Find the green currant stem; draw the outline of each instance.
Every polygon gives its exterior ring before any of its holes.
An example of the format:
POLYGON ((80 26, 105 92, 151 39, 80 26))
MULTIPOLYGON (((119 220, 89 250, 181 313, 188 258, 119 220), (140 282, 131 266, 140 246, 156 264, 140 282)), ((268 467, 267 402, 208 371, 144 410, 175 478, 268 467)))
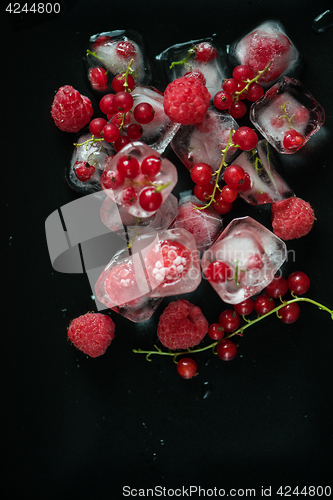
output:
POLYGON ((172 62, 169 68, 170 69, 171 69, 176 65, 186 65, 188 60, 193 53, 195 53, 197 48, 196 47, 192 47, 194 48, 189 49, 188 53, 185 58, 179 61, 176 61, 172 62))
POLYGON ((77 147, 85 145, 85 144, 88 145, 88 143, 93 143, 100 142, 104 140, 103 138, 95 138, 92 134, 92 136, 91 138, 87 140, 82 143, 73 143, 73 145, 77 147))
POLYGON ((236 102, 239 100, 239 96, 243 93, 247 91, 250 85, 251 84, 255 82, 267 71, 268 71, 273 61, 270 61, 268 65, 262 70, 258 72, 258 73, 254 78, 250 80, 246 80, 246 85, 242 90, 234 92, 235 97, 234 102, 236 102))
POLYGON ((87 49, 86 53, 87 55, 91 55, 99 60, 104 64, 104 61, 98 56, 97 55, 95 52, 93 52, 88 49, 87 49))
POLYGON ((287 121, 290 129, 292 129, 294 128, 291 122, 293 118, 296 115, 293 115, 290 117, 289 118, 286 112, 286 108, 285 110, 287 104, 290 104, 287 102, 282 105, 280 105, 280 107, 283 111, 283 115, 282 115, 278 118, 281 119, 285 118, 287 121))
MULTIPOLYGON (((170 181, 165 184, 156 185, 155 190, 155 192, 159 192, 163 190, 164 188, 168 187, 171 183, 170 181)), ((152 185, 155 186, 154 182, 152 185)))
POLYGON ((232 129, 230 132, 228 142, 225 149, 222 150, 222 160, 218 169, 214 172, 215 180, 214 188, 212 193, 209 198, 209 200, 207 204, 201 207, 197 206, 193 208, 196 209, 203 210, 207 208, 215 201, 214 197, 217 189, 220 189, 218 185, 220 174, 224 166, 227 167, 227 163, 225 161, 226 155, 230 147, 239 147, 239 146, 232 143, 232 136, 235 132, 236 131, 232 129))
POLYGON ((131 92, 131 91, 128 87, 128 75, 131 73, 133 73, 133 71, 131 67, 132 63, 133 63, 134 59, 131 59, 128 64, 128 65, 124 74, 125 81, 123 85, 125 89, 126 92, 131 92))
MULTIPOLYGON (((309 298, 305 297, 299 297, 292 294, 295 298, 288 301, 283 302, 272 310, 265 314, 260 316, 253 320, 246 320, 246 324, 235 331, 224 337, 223 336, 223 340, 228 339, 235 335, 243 336, 244 330, 272 314, 276 314, 281 308, 287 305, 298 302, 307 302, 311 303, 315 305, 321 310, 326 310, 331 316, 332 321, 333 319, 333 310, 331 310, 325 306, 309 298)), ((183 355, 193 354, 204 351, 212 348, 215 355, 216 353, 214 349, 218 344, 221 341, 219 340, 201 348, 184 350, 186 351, 174 352, 169 351, 167 352, 163 351, 155 346, 156 350, 154 351, 144 351, 140 349, 134 349, 133 353, 146 354, 146 359, 150 361, 149 356, 155 354, 170 356, 174 356, 174 361, 178 356, 183 355)))

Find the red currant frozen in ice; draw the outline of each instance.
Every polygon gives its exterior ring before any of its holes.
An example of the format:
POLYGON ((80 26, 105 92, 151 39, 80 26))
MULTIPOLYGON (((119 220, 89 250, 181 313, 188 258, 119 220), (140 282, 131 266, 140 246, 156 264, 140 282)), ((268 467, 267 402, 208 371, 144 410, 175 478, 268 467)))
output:
POLYGON ((203 185, 207 184, 211 181, 213 172, 212 168, 208 164, 204 163, 199 163, 195 165, 194 165, 191 171, 191 179, 197 184, 203 185))
POLYGON ((138 161, 134 156, 130 155, 126 155, 119 158, 117 162, 117 169, 121 174, 123 177, 134 178, 139 174, 140 170, 140 165, 138 161))
POLYGON ((220 90, 222 91, 217 92, 214 97, 213 102, 216 108, 220 110, 225 110, 229 108, 232 104, 233 102, 232 95, 228 92, 224 90, 220 90))
POLYGON ((303 272, 299 271, 296 271, 289 275, 289 276, 287 280, 289 289, 292 292, 297 295, 302 295, 306 293, 309 289, 310 287, 310 280, 308 276, 303 272))
POLYGON ((218 344, 216 348, 216 351, 219 358, 224 361, 228 361, 233 359, 236 357, 237 353, 237 348, 236 346, 231 340, 227 339, 222 339, 218 344))
POLYGON ((220 215, 224 215, 230 212, 232 208, 232 202, 230 202, 226 201, 223 197, 222 192, 220 192, 216 195, 215 196, 215 200, 212 204, 213 209, 220 215))
POLYGON ((148 176, 149 177, 154 177, 160 172, 162 164, 162 161, 160 157, 152 155, 151 155, 144 158, 141 164, 141 170, 143 174, 148 176))
POLYGON ((275 303, 273 298, 268 296, 269 295, 262 294, 257 296, 254 302, 254 308, 258 315, 263 315, 269 312, 275 308, 275 303))
POLYGON ((208 329, 208 336, 214 340, 219 340, 223 338, 224 334, 224 330, 223 326, 218 323, 214 323, 210 325, 208 329))
POLYGON ((110 143, 114 143, 119 137, 120 132, 118 127, 115 124, 111 123, 107 123, 104 127, 102 131, 102 135, 105 141, 110 143))
POLYGON ((123 190, 122 197, 122 201, 125 206, 130 206, 134 204, 137 200, 137 193, 136 189, 132 186, 129 186, 123 190))
POLYGON ((122 126, 126 126, 130 124, 132 121, 133 120, 132 115, 130 112, 122 113, 123 112, 118 112, 112 116, 109 122, 115 125, 120 129, 122 126))
POLYGON ((143 129, 140 124, 136 123, 131 123, 131 124, 127 126, 126 131, 127 135, 130 139, 131 141, 135 141, 141 138, 143 134, 143 129))
POLYGON ((235 312, 241 316, 243 316, 248 315, 252 313, 254 309, 254 303, 252 299, 250 298, 248 298, 241 302, 233 305, 235 312))
POLYGON ((259 84, 256 82, 254 82, 250 84, 247 91, 246 97, 249 101, 254 102, 258 100, 263 96, 264 92, 263 87, 259 84))
POLYGON ((201 201, 207 201, 213 193, 214 188, 213 184, 209 183, 205 184, 195 184, 193 192, 197 199, 201 201))
POLYGON ((217 57, 217 52, 215 48, 210 44, 207 42, 202 42, 197 45, 195 49, 195 59, 200 63, 207 63, 211 61, 213 59, 217 57))
POLYGON ((123 59, 127 59, 134 56, 136 52, 136 48, 135 48, 134 44, 129 41, 122 41, 118 43, 116 47, 116 52, 117 56, 123 59))
POLYGON ((252 253, 246 258, 245 263, 246 269, 249 270, 261 269, 264 267, 264 263, 261 255, 259 254, 261 253, 252 253))
POLYGON ((204 272, 205 275, 208 280, 214 283, 223 283, 225 282, 231 277, 232 273, 231 269, 225 262, 216 260, 216 261, 211 262, 204 272))
POLYGON ((148 187, 143 189, 140 194, 139 197, 139 203, 140 205, 145 211, 150 212, 157 211, 160 207, 162 205, 163 199, 161 193, 158 191, 156 191, 156 187, 150 186, 148 187))
POLYGON ((282 276, 275 276, 273 280, 270 284, 266 286, 265 291, 267 295, 271 297, 277 299, 275 298, 283 297, 288 291, 288 283, 286 279, 282 276))
POLYGON ((226 91, 231 94, 236 91, 237 87, 237 83, 233 78, 229 78, 224 80, 222 85, 222 89, 226 91))
POLYGON ((95 137, 99 137, 98 138, 102 136, 102 131, 105 126, 107 123, 107 121, 103 118, 94 118, 89 124, 89 130, 91 134, 95 137))
POLYGON ((116 93, 113 101, 114 105, 119 112, 125 113, 131 110, 133 106, 134 101, 132 96, 130 92, 120 91, 116 93))
POLYGON ((95 167, 90 165, 86 162, 82 161, 83 162, 77 161, 74 165, 74 171, 75 175, 81 182, 85 182, 89 180, 91 178, 95 171, 95 167))
POLYGON ((240 101, 236 102, 234 102, 228 109, 229 114, 235 119, 238 119, 244 117, 247 111, 247 108, 244 102, 240 101))
POLYGON ((116 190, 124 184, 125 179, 118 170, 114 169, 110 169, 108 170, 104 170, 102 173, 100 181, 101 185, 103 189, 112 189, 116 190))
POLYGON ((113 39, 112 38, 112 37, 104 35, 102 35, 98 37, 93 44, 92 50, 94 52, 100 47, 106 44, 113 39))
POLYGON ((106 69, 101 67, 96 67, 98 68, 91 68, 89 71, 89 80, 92 86, 95 90, 101 91, 105 91, 107 88, 107 71, 106 69))
POLYGON ((301 148, 305 142, 305 137, 294 129, 289 129, 284 135, 283 142, 283 146, 286 150, 291 151, 295 151, 301 148))
POLYGON ((249 190, 250 188, 251 190, 251 179, 250 175, 246 172, 245 171, 244 178, 240 180, 238 185, 237 187, 237 191, 240 192, 244 192, 249 190))
POLYGON ((197 363, 191 358, 181 358, 177 363, 177 371, 180 376, 185 379, 191 379, 197 372, 197 363))
POLYGON ((129 74, 127 76, 127 86, 125 86, 126 80, 125 75, 123 74, 118 74, 113 78, 112 83, 112 87, 115 92, 123 91, 127 90, 131 91, 134 89, 135 85, 135 81, 133 77, 129 74))
POLYGON ((148 103, 144 102, 136 105, 133 112, 134 114, 134 118, 138 123, 142 124, 146 124, 150 123, 153 119, 154 117, 155 111, 152 105, 148 103))
POLYGON ((244 180, 245 175, 245 171, 244 170, 241 166, 237 165, 229 165, 231 166, 227 167, 224 173, 223 178, 227 185, 237 188, 241 180, 244 180))
POLYGON ((125 146, 131 142, 130 138, 126 135, 120 135, 116 141, 114 143, 114 148, 117 153, 121 151, 125 146))
POLYGON ((233 309, 227 309, 222 312, 219 317, 218 321, 224 328, 227 333, 233 332, 239 328, 241 321, 241 319, 238 313, 233 309))
POLYGON ((237 189, 229 186, 228 185, 224 185, 226 186, 223 186, 221 193, 223 200, 228 203, 232 203, 237 197, 238 193, 237 189))
POLYGON ((233 135, 232 138, 234 144, 239 146, 240 149, 244 151, 248 151, 255 148, 258 142, 258 137, 255 131, 249 127, 244 126, 238 128, 233 135))
POLYGON ((278 312, 279 317, 283 323, 290 324, 296 322, 300 315, 300 309, 298 304, 296 303, 291 303, 281 308, 278 312))
POLYGON ((232 77, 237 80, 244 82, 247 80, 251 80, 254 76, 253 71, 249 66, 245 65, 239 65, 234 68, 234 69, 232 73, 232 77))
POLYGON ((116 113, 117 111, 113 104, 113 102, 115 95, 113 94, 105 94, 101 99, 99 103, 99 106, 102 112, 107 115, 112 115, 116 113))

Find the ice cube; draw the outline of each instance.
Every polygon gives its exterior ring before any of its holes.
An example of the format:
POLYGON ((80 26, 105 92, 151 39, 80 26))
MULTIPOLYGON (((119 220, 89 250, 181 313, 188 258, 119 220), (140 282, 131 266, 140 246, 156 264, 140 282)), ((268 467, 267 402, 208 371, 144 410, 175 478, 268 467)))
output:
POLYGON ((178 179, 177 169, 168 159, 161 157, 151 148, 138 140, 127 145, 118 152, 108 163, 103 172, 113 171, 117 170, 119 163, 122 159, 133 159, 138 162, 137 174, 135 174, 133 178, 129 177, 125 177, 121 185, 114 189, 105 189, 107 195, 131 214, 135 217, 144 218, 149 217, 155 214, 159 207, 153 210, 145 210, 139 203, 143 190, 149 187, 153 187, 159 190, 162 197, 162 203, 164 203, 176 184, 178 179), (150 177, 144 174, 141 170, 141 166, 144 159, 151 156, 160 159, 161 163, 160 171, 155 175, 150 177), (131 198, 127 200, 127 194, 131 188, 131 198))
POLYGON ((66 178, 71 187, 77 191, 86 194, 92 193, 101 190, 100 177, 107 162, 115 153, 113 146, 105 141, 100 140, 96 141, 92 141, 92 136, 88 131, 79 136, 73 152, 69 167, 66 171, 66 178), (75 172, 78 165, 83 163, 95 168, 94 172, 88 180, 84 181, 79 180, 75 172))
MULTIPOLYGON (((216 110, 215 106, 211 106, 208 110, 206 117, 202 123, 195 125, 181 126, 171 142, 171 146, 173 150, 189 171, 191 171, 194 165, 198 163, 206 163, 210 165, 214 171, 219 168, 222 160, 222 151, 227 145, 231 130, 237 130, 239 127, 237 123, 228 112, 216 110)), ((238 148, 229 148, 225 160, 228 164, 238 155, 238 148)))
POLYGON ((127 241, 131 242, 135 236, 143 233, 148 228, 152 228, 158 231, 169 228, 178 213, 178 202, 176 197, 171 193, 154 215, 144 218, 135 217, 127 212, 123 207, 116 204, 111 198, 107 196, 101 208, 101 220, 109 229, 118 234, 127 241))
POLYGON ((192 71, 199 71, 205 78, 207 88, 213 98, 216 93, 221 90, 223 79, 229 77, 229 72, 226 55, 225 51, 214 43, 212 37, 207 39, 195 40, 173 45, 156 56, 156 60, 160 61, 166 82, 167 83, 171 82, 176 79, 181 77, 186 73, 192 71), (205 62, 205 57, 201 58, 196 56, 196 51, 190 55, 185 64, 174 64, 170 70, 171 63, 182 61, 188 54, 190 50, 204 43, 208 54, 207 62, 205 62))
POLYGON ((267 20, 256 27, 249 33, 232 43, 228 48, 229 57, 233 66, 244 64, 250 66, 256 75, 264 69, 272 61, 268 71, 264 72, 258 81, 262 86, 267 87, 272 85, 285 74, 295 77, 301 65, 301 58, 300 53, 287 35, 284 27, 278 20, 267 20))
MULTIPOLYGON (((132 248, 134 254, 140 254, 145 267, 145 271, 149 284, 151 290, 149 294, 152 297, 161 297, 188 293, 195 290, 199 285, 201 281, 201 274, 198 251, 195 242, 194 236, 184 229, 169 229, 156 233, 150 234, 146 232, 134 239, 132 248)), ((138 283, 140 289, 141 287, 141 279, 138 283)), ((143 287, 142 292, 146 288, 143 282, 143 287)))
POLYGON ((289 198, 295 195, 292 190, 281 176, 276 171, 275 166, 277 163, 277 159, 273 149, 266 140, 260 140, 254 150, 241 152, 234 163, 242 167, 246 173, 250 176, 251 182, 251 188, 243 192, 239 192, 239 196, 252 205, 259 205, 273 202, 289 198))
POLYGON ((291 154, 297 151, 318 131, 325 121, 325 113, 322 107, 304 86, 302 83, 297 80, 287 77, 283 77, 272 87, 268 90, 260 100, 252 104, 250 110, 250 119, 253 124, 274 148, 280 153, 291 154), (286 142, 286 137, 294 131, 300 138, 298 142, 286 142))
POLYGON ((224 230, 213 245, 203 253, 201 264, 203 272, 212 286, 224 302, 232 304, 238 303, 260 292, 273 280, 274 276, 285 260, 287 255, 286 244, 265 227, 250 217, 235 218, 224 230), (230 276, 220 279, 213 271, 216 261, 225 263, 230 269, 230 276))
POLYGON ((171 226, 172 229, 184 229, 190 232, 194 237, 199 254, 200 256, 203 251, 210 247, 222 229, 223 223, 222 217, 218 214, 210 207, 202 209, 197 208, 205 205, 192 195, 184 195, 180 192, 180 199, 179 212, 171 226))
POLYGON ((140 260, 127 249, 122 249, 116 253, 101 274, 96 283, 95 288, 95 295, 97 299, 109 308, 135 323, 146 321, 150 318, 162 300, 162 297, 156 298, 147 295, 149 289, 140 260), (140 280, 140 287, 137 285, 140 280))
MULTIPOLYGON (((101 33, 94 35, 90 38, 90 46, 86 55, 86 63, 89 77, 89 71, 93 68, 101 67, 107 70, 107 90, 112 91, 112 79, 117 75, 125 72, 130 61, 133 60, 131 68, 134 72, 132 75, 136 83, 138 83, 146 85, 150 83, 151 77, 151 71, 149 62, 146 56, 143 41, 141 35, 135 31, 131 30, 116 30, 101 33)), ((96 90, 100 89, 92 87, 96 90)))

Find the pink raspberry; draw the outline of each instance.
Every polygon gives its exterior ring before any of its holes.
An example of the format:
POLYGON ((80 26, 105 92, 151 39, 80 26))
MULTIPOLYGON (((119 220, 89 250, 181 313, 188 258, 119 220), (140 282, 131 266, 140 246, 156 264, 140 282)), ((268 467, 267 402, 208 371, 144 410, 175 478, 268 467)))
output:
POLYGON ((314 212, 309 203, 297 197, 293 197, 285 200, 278 201, 272 204, 271 209, 273 232, 279 237, 284 240, 288 240, 304 236, 309 233, 313 225, 315 218, 314 212))
POLYGON ((165 90, 164 95, 164 111, 171 121, 185 125, 193 125, 203 121, 210 105, 210 94, 204 84, 196 77, 183 76, 170 83, 165 90))
POLYGON ((86 354, 94 358, 104 354, 114 337, 115 326, 113 321, 109 316, 98 313, 86 313, 86 314, 74 319, 71 323, 68 329, 68 338, 77 348, 86 354))
POLYGON ((172 350, 185 349, 198 345, 207 333, 209 325, 200 308, 190 303, 184 299, 180 299, 169 304, 161 315, 159 321, 157 332, 159 339, 164 346, 172 350))
POLYGON ((91 102, 87 97, 83 96, 71 86, 67 85, 60 88, 55 95, 51 111, 51 115, 54 120, 57 127, 61 130, 67 132, 77 132, 83 128, 87 124, 88 124, 93 114, 93 110, 91 102))

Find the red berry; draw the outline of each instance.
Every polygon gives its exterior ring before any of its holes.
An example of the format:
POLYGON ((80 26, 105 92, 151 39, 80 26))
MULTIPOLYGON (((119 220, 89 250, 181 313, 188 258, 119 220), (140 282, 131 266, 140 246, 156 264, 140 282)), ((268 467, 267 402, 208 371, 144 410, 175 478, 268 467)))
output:
POLYGON ((102 189, 112 189, 116 190, 124 184, 125 179, 119 171, 115 169, 111 169, 107 170, 103 170, 100 181, 102 189))
POLYGON ((195 60, 199 62, 200 63, 207 63, 211 61, 212 59, 216 59, 217 55, 217 51, 216 50, 212 45, 207 42, 201 42, 196 46, 195 55, 195 60))
POLYGON ((232 208, 232 203, 225 200, 223 197, 221 192, 220 192, 216 195, 215 196, 215 200, 212 204, 213 209, 218 213, 218 214, 223 215, 230 212, 232 208))
POLYGON ((123 113, 126 113, 132 109, 134 101, 132 96, 130 92, 120 91, 115 94, 113 102, 114 107, 119 111, 123 113))
POLYGON ((233 135, 232 138, 234 144, 239 146, 241 150, 246 151, 251 150, 255 148, 258 142, 258 137, 255 131, 250 128, 246 126, 238 128, 233 135))
POLYGON ((117 111, 113 103, 115 95, 113 94, 105 94, 101 99, 99 103, 99 106, 102 112, 106 115, 112 115, 116 113, 117 111))
POLYGON ((282 322, 288 324, 294 323, 299 318, 300 314, 300 309, 298 304, 296 303, 291 303, 281 308, 278 312, 278 314, 282 322))
POLYGON ((232 273, 231 268, 225 263, 221 261, 212 261, 206 269, 204 273, 207 279, 212 282, 215 283, 222 283, 226 281, 231 277, 232 273))
POLYGON ((124 59, 128 59, 136 54, 136 49, 134 45, 134 44, 129 41, 119 41, 116 47, 116 53, 119 58, 124 59))
POLYGON ((229 187, 233 187, 237 188, 240 182, 244 180, 245 175, 245 171, 244 170, 241 166, 233 164, 226 168, 226 169, 223 176, 224 180, 229 187))
POLYGON ((105 141, 110 143, 114 143, 119 137, 120 131, 118 127, 115 124, 111 123, 107 123, 104 127, 102 131, 102 135, 105 141))
POLYGON ((249 66, 245 65, 239 65, 234 68, 232 75, 233 78, 240 81, 245 82, 246 80, 250 80, 254 77, 253 71, 249 66))
POLYGON ((288 283, 286 279, 282 276, 276 276, 270 284, 266 286, 265 291, 267 295, 271 297, 277 299, 275 298, 283 297, 288 291, 288 283))
POLYGON ((263 315, 269 312, 275 308, 275 304, 274 299, 264 294, 257 296, 254 302, 254 308, 258 315, 263 315))
POLYGON ((129 186, 125 188, 122 193, 122 203, 126 206, 130 206, 134 204, 137 200, 137 191, 133 186, 129 186))
POLYGON ((221 194, 221 195, 224 201, 228 203, 232 203, 237 197, 238 192, 236 188, 231 187, 227 185, 223 186, 221 194))
POLYGON ((80 95, 80 93, 72 87, 67 85, 58 90, 54 98, 51 111, 51 115, 56 125, 60 130, 68 132, 77 132, 82 129, 85 125, 89 123, 93 114, 93 110, 91 102, 87 97, 80 95))
POLYGON ((314 212, 309 203, 297 197, 292 197, 285 200, 274 202, 271 207, 272 225, 274 234, 284 240, 289 240, 307 235, 312 228, 315 218, 314 212))
POLYGON ((139 196, 139 203, 140 205, 143 209, 144 210, 148 212, 154 212, 158 210, 162 204, 163 200, 161 193, 158 191, 156 191, 156 187, 151 186, 150 187, 144 188, 141 192, 139 196))
POLYGON ((189 77, 193 77, 199 79, 205 86, 206 84, 206 79, 201 71, 197 70, 193 70, 188 72, 187 72, 182 76, 189 77))
POLYGON ((207 164, 205 163, 199 163, 195 165, 194 165, 191 171, 191 179, 197 184, 204 185, 210 183, 210 182, 212 178, 213 171, 211 167, 207 164))
POLYGON ((119 158, 117 162, 117 170, 120 172, 123 177, 134 178, 139 174, 140 170, 140 165, 138 161, 135 157, 130 155, 126 155, 119 158))
POLYGON ((89 130, 90 132, 93 136, 98 138, 102 136, 102 131, 105 126, 107 123, 107 121, 105 119, 101 118, 97 118, 92 120, 91 121, 89 124, 89 130))
POLYGON ((211 196, 213 193, 214 188, 213 184, 209 183, 205 184, 196 184, 194 188, 194 194, 198 200, 203 201, 208 201, 211 196))
POLYGON ((109 122, 115 125, 120 129, 124 126, 128 126, 133 121, 132 114, 133 113, 128 112, 124 113, 120 112, 118 112, 112 116, 109 122))
POLYGON ((222 91, 217 92, 214 97, 213 102, 216 108, 220 110, 226 110, 231 106, 233 102, 232 95, 228 92, 224 90, 220 90, 222 91))
POLYGON ((239 328, 241 321, 241 319, 238 313, 233 309, 229 309, 225 310, 220 314, 218 322, 223 326, 226 332, 233 332, 239 328))
POLYGON ((160 172, 162 164, 162 162, 161 158, 157 156, 152 155, 144 158, 141 164, 141 170, 143 174, 148 176, 149 177, 154 177, 160 172))
POLYGON ((218 323, 214 323, 210 325, 208 329, 208 336, 214 340, 219 340, 223 338, 224 334, 224 328, 218 323))
POLYGON ((258 100, 263 96, 264 92, 263 87, 259 84, 256 82, 254 82, 250 84, 247 91, 246 97, 249 101, 254 102, 258 100))
POLYGON ((98 36, 98 37, 93 44, 92 51, 95 52, 100 47, 106 44, 112 40, 112 37, 104 35, 100 35, 102 36, 98 36))
POLYGON ((194 377, 192 376, 195 376, 197 372, 197 363, 191 358, 181 358, 177 363, 177 371, 180 376, 185 379, 190 379, 194 377))
POLYGON ((140 124, 136 123, 132 123, 127 126, 126 131, 127 135, 131 141, 135 141, 141 138, 143 134, 143 129, 140 124))
POLYGON ((245 171, 244 178, 240 180, 238 185, 237 187, 237 191, 240 192, 244 192, 250 189, 251 189, 251 179, 250 175, 246 172, 245 171))
POLYGON ((284 134, 283 143, 283 147, 288 151, 290 151, 295 152, 301 148, 305 142, 305 137, 294 129, 290 129, 284 134))
POLYGON ((77 161, 74 165, 74 171, 75 175, 81 182, 85 182, 89 180, 95 172, 95 167, 90 165, 86 162, 82 161, 83 162, 77 161))
POLYGON ((89 71, 89 75, 88 75, 91 85, 94 89, 99 91, 103 91, 107 90, 107 84, 108 74, 106 69, 101 67, 96 67, 98 68, 91 68, 89 71))
POLYGON ((151 122, 154 118, 155 111, 152 105, 148 103, 144 102, 136 105, 133 111, 134 118, 138 123, 143 124, 147 124, 151 122))
POLYGON ((248 315, 252 313, 254 309, 254 303, 252 299, 250 298, 249 298, 237 304, 234 304, 234 309, 238 315, 243 316, 248 315))
POLYGON ((219 358, 224 361, 228 361, 233 359, 236 357, 237 353, 237 348, 236 346, 231 340, 227 339, 222 339, 218 344, 216 348, 216 351, 219 358))
POLYGON ((77 349, 94 358, 104 354, 114 337, 115 326, 113 321, 109 316, 97 313, 87 313, 72 321, 68 329, 68 337, 77 349))
POLYGON ((244 102, 240 101, 238 101, 231 104, 231 105, 228 109, 229 114, 235 119, 238 119, 244 117, 247 111, 247 108, 244 102))
POLYGON ((228 79, 226 79, 223 81, 222 88, 224 90, 231 94, 236 91, 237 87, 237 82, 232 78, 228 79))
POLYGON ((135 82, 134 78, 130 75, 127 75, 127 86, 125 86, 126 81, 125 79, 125 75, 123 74, 118 74, 113 78, 112 83, 112 87, 115 92, 123 91, 128 90, 132 91, 133 90, 135 86, 135 82))
POLYGON ((310 280, 308 276, 304 273, 300 271, 296 271, 289 275, 287 282, 288 282, 288 286, 290 291, 297 295, 302 295, 306 293, 309 289, 310 287, 310 280))
POLYGON ((116 141, 114 143, 114 148, 117 153, 121 151, 125 146, 131 142, 130 138, 126 135, 120 135, 116 141))

